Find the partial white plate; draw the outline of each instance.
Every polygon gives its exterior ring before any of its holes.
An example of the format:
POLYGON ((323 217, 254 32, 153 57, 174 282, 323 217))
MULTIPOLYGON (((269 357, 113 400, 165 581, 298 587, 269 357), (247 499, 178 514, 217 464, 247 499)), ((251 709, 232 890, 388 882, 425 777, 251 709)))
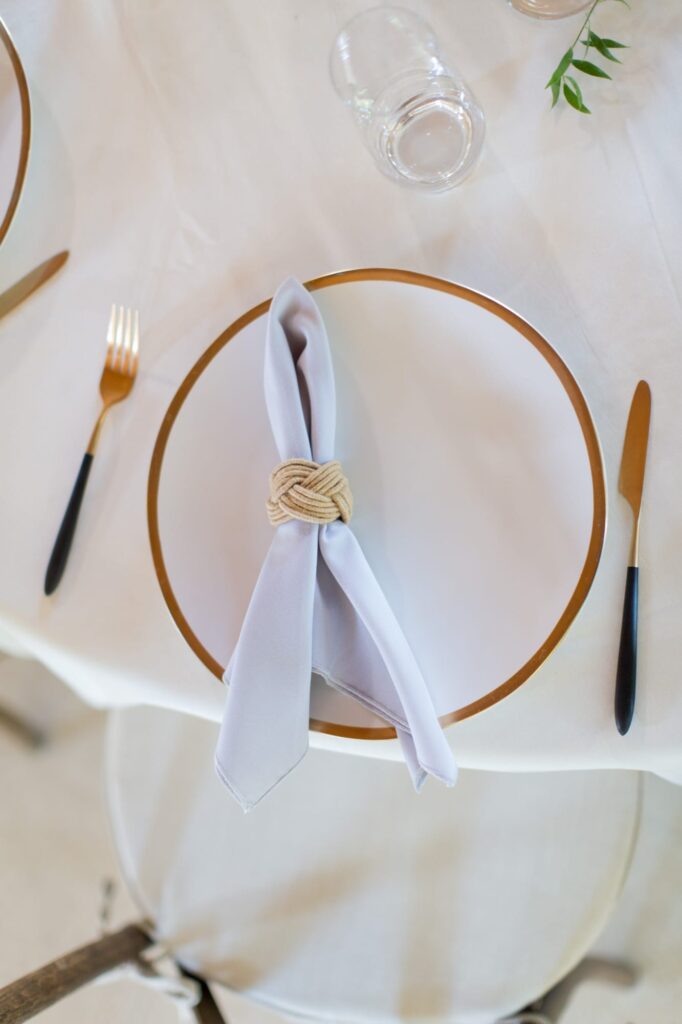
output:
MULTIPOLYGON (((351 481, 356 506, 352 526, 414 650, 444 724, 483 710, 516 689, 551 654, 583 603, 597 569, 605 531, 605 486, 597 436, 581 390, 555 351, 529 324, 491 299, 457 285, 404 271, 359 269, 309 282, 328 328, 337 382, 337 453, 351 481)), ((170 612, 193 651, 219 679, 228 661, 272 533, 264 509, 269 473, 278 460, 269 428, 263 394, 263 352, 267 302, 238 319, 204 354, 175 395, 157 440, 150 473, 148 520, 155 566, 170 612)), ((311 727, 340 735, 379 739, 393 734, 383 722, 318 680, 313 690, 311 727)))
POLYGON ((6 236, 18 205, 26 173, 30 144, 31 125, 30 102, 27 81, 19 56, 7 28, 0 18, 0 244, 6 236))

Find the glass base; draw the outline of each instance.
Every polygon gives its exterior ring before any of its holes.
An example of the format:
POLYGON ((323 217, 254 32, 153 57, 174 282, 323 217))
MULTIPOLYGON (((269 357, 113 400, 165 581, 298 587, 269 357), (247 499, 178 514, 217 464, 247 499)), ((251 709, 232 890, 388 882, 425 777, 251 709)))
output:
POLYGON ((592 0, 508 0, 511 6, 520 12, 536 18, 547 19, 557 19, 571 16, 585 10, 591 6, 592 0))
POLYGON ((466 93, 449 77, 436 76, 419 82, 420 89, 411 89, 399 104, 391 104, 392 116, 375 119, 374 151, 381 170, 393 179, 431 191, 443 191, 460 183, 472 170, 480 152, 484 135, 484 121, 483 114, 470 95, 466 93))

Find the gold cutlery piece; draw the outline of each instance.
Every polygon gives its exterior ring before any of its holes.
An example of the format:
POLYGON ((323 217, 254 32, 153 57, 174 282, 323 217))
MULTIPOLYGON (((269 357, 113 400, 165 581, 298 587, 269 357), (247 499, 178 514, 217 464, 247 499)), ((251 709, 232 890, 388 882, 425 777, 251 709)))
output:
POLYGON ((53 256, 38 266, 0 295, 0 319, 6 315, 50 278, 64 265, 69 255, 69 251, 63 251, 53 256))
POLYGON ((47 595, 52 594, 62 578, 71 546, 84 493, 103 422, 110 408, 127 397, 132 389, 137 371, 139 354, 139 316, 137 312, 113 305, 107 332, 107 350, 105 364, 100 381, 100 390, 103 406, 94 428, 66 509, 52 552, 45 577, 44 590, 47 595))
POLYGON ((626 584, 615 692, 615 717, 618 730, 622 736, 628 732, 634 713, 636 690, 639 554, 639 531, 641 504, 647 454, 651 408, 651 391, 647 382, 642 380, 637 385, 631 404, 625 435, 619 480, 619 491, 632 508, 633 520, 630 553, 626 579, 626 584))

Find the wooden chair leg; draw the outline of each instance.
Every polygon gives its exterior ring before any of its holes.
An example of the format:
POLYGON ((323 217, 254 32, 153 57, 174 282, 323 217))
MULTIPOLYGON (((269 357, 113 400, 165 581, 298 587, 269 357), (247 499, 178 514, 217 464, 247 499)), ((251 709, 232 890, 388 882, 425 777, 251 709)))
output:
POLYGON ((180 969, 185 976, 191 979, 199 984, 201 991, 201 997, 199 1002, 194 1009, 194 1013, 198 1024, 229 1024, 220 1010, 215 1000, 209 987, 204 979, 195 975, 181 967, 180 969))
POLYGON ((152 945, 152 940, 140 925, 132 924, 87 945, 81 947, 28 974, 0 990, 0 1024, 21 1024, 96 978, 118 966, 135 960, 145 949, 152 945))
POLYGON ((47 734, 35 725, 9 709, 0 707, 0 728, 9 732, 24 745, 34 749, 45 747, 47 743, 47 734))

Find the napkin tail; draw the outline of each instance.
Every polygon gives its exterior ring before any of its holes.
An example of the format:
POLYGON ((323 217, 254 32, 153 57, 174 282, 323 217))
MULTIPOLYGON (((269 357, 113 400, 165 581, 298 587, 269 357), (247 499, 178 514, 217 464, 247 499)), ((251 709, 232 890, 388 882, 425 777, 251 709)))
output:
POLYGON ((215 756, 216 772, 245 810, 253 806, 301 761, 308 749, 312 657, 312 629, 319 528, 313 524, 292 522, 280 526, 275 533, 252 596, 235 650, 224 678, 229 685, 215 756))
POLYGON ((418 758, 416 750, 411 734, 402 729, 397 728, 396 732, 402 748, 404 758, 410 774, 415 789, 418 794, 421 791, 428 774, 420 764, 418 758))
MULTIPOLYGON (((248 813, 272 790, 278 786, 301 762, 309 751, 307 742, 305 748, 301 753, 297 760, 282 774, 273 779, 267 787, 255 797, 247 796, 245 792, 238 788, 234 781, 228 774, 219 758, 218 748, 213 759, 215 771, 222 784, 225 786, 244 812, 248 813)), ((415 787, 418 792, 421 787, 415 782, 415 787)))
POLYGON ((416 787, 418 788, 420 771, 433 775, 448 785, 453 785, 457 777, 457 767, 451 750, 441 727, 429 692, 413 653, 352 531, 337 521, 320 530, 320 549, 325 562, 367 629, 386 667, 404 712, 407 729, 397 728, 416 787))

